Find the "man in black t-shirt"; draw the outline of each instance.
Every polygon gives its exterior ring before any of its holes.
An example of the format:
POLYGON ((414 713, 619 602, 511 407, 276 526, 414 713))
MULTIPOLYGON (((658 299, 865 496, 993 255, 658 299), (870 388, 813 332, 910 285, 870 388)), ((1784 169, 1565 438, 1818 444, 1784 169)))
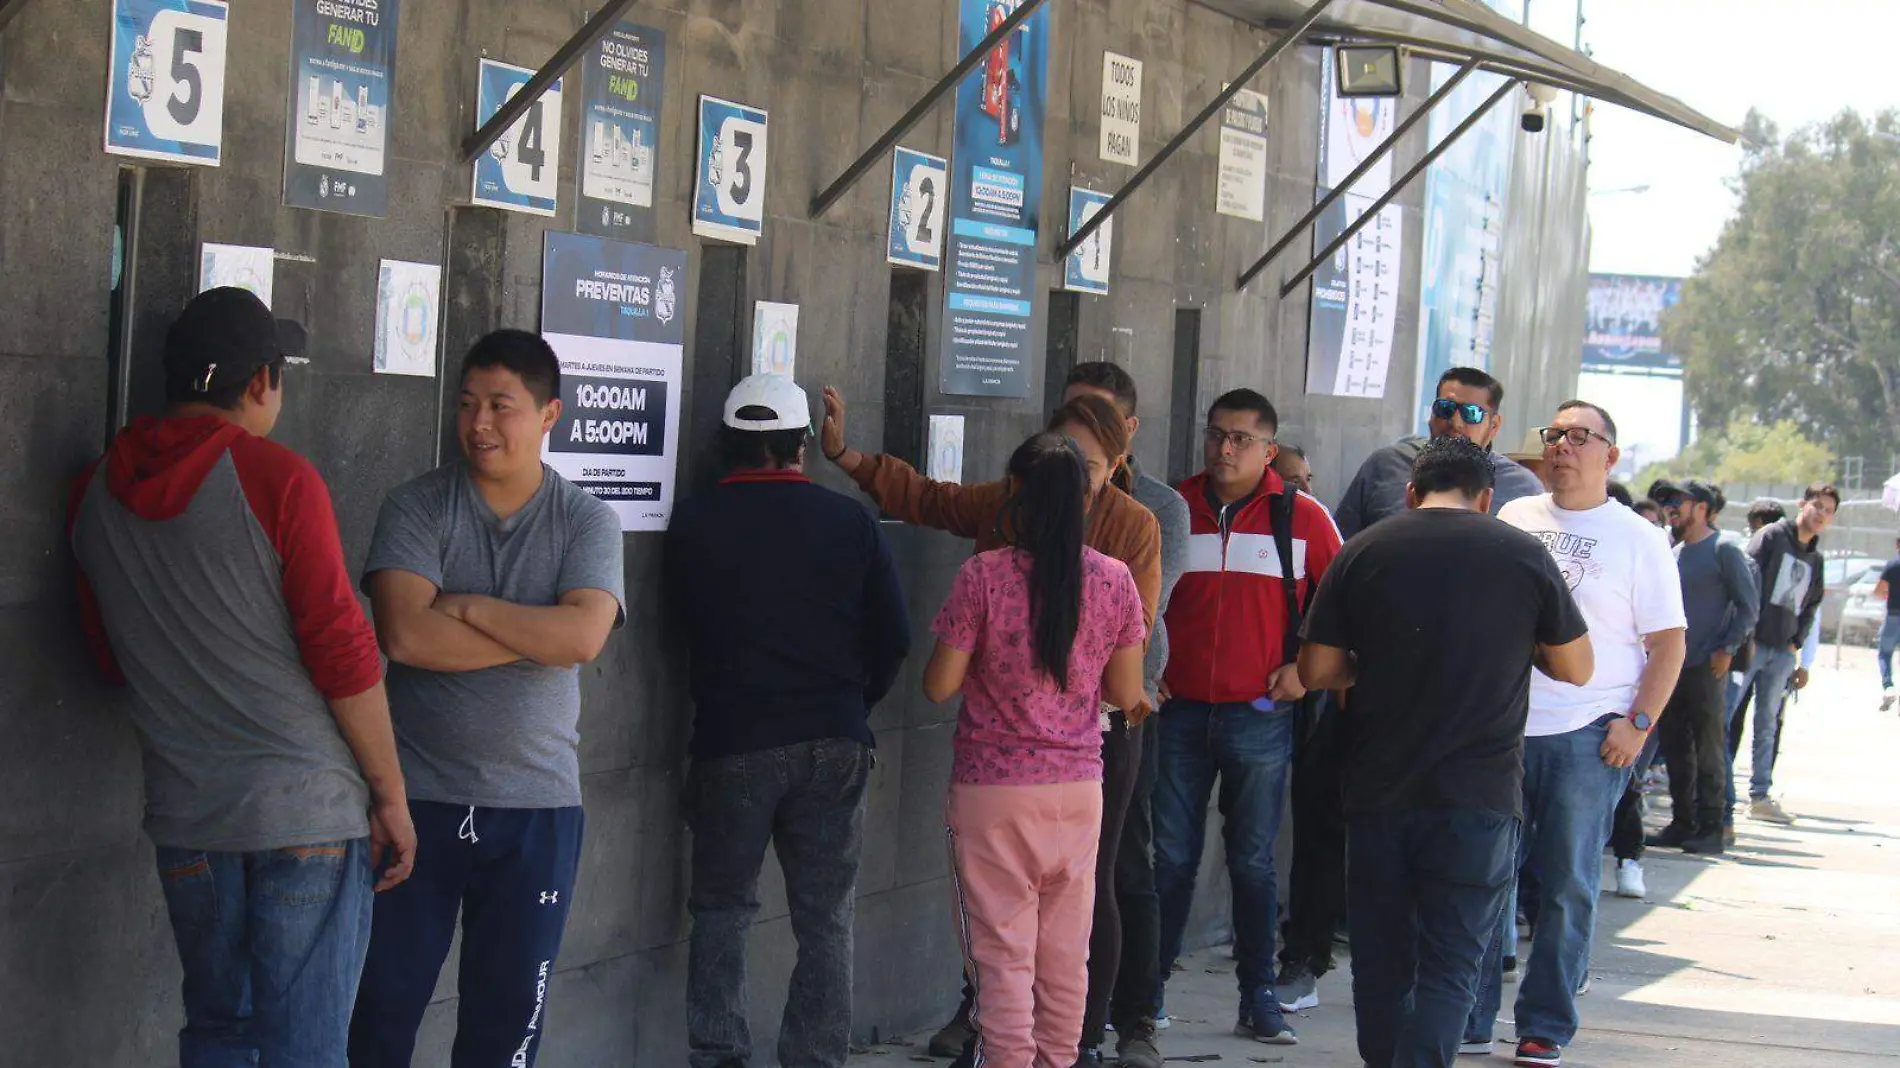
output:
MULTIPOLYGON (((1875 598, 1886 602, 1886 615, 1879 632, 1878 643, 1878 658, 1882 688, 1881 711, 1891 710, 1895 702, 1892 662, 1896 647, 1900 645, 1900 555, 1885 565, 1878 579, 1874 593, 1875 598)), ((1900 539, 1896 539, 1896 549, 1900 552, 1900 539)))
POLYGON ((1594 668, 1586 624, 1551 556, 1537 540, 1490 517, 1493 470, 1481 447, 1450 436, 1428 442, 1414 464, 1405 513, 1391 517, 1348 542, 1323 580, 1306 617, 1298 673, 1308 689, 1353 687, 1341 715, 1345 757, 1344 805, 1348 823, 1348 909, 1354 944, 1353 987, 1360 1053, 1368 1068, 1449 1063, 1456 1056, 1485 952, 1494 935, 1516 865, 1522 806, 1524 736, 1533 663, 1559 681, 1583 684, 1594 668))

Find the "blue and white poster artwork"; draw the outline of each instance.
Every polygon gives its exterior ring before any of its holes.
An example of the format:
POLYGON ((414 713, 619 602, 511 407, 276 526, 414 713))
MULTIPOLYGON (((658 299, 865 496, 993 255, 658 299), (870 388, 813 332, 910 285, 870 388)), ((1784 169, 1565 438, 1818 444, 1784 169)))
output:
POLYGON ((932 271, 941 270, 943 231, 948 193, 948 164, 943 158, 901 147, 894 150, 887 260, 894 265, 932 271))
POLYGON ((702 94, 699 105, 699 138, 693 204, 693 232, 697 235, 750 245, 762 234, 767 173, 769 116, 766 110, 702 94))
POLYGON ((296 0, 293 11, 289 106, 285 144, 284 203, 295 207, 374 217, 386 216, 399 0, 296 0))
MULTIPOLYGON (((1111 217, 1089 235, 1066 259, 1064 288, 1071 291, 1102 295, 1108 295, 1114 222, 1111 217)), ((1110 200, 1109 194, 1073 186, 1070 193, 1068 227, 1071 234, 1076 232, 1110 200)))
POLYGON ((161 161, 216 166, 221 162, 222 120, 226 81, 227 4, 216 0, 116 0, 113 4, 104 144, 107 153, 161 161))
MULTIPOLYGON (((557 205, 562 123, 563 79, 557 79, 475 162, 472 200, 473 204, 544 216, 554 216, 557 205)), ((481 58, 476 119, 477 129, 496 113, 531 80, 536 71, 481 58)))

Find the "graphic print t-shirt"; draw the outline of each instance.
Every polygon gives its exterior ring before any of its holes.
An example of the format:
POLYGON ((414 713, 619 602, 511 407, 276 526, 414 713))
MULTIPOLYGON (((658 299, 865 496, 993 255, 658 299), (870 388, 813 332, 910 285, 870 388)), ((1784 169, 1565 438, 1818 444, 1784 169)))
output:
POLYGON ((1534 670, 1526 735, 1555 735, 1577 730, 1606 714, 1624 715, 1630 710, 1647 657, 1642 636, 1665 630, 1687 628, 1679 576, 1666 534, 1614 500, 1581 512, 1562 509, 1546 494, 1513 501, 1500 512, 1499 518, 1538 539, 1555 560, 1588 624, 1596 664, 1592 679, 1582 687, 1562 683, 1534 670))
POLYGON ((1101 677, 1110 658, 1117 649, 1142 646, 1146 636, 1142 602, 1126 564, 1085 548, 1080 619, 1068 666, 1069 684, 1066 691, 1035 664, 1029 594, 1030 556, 1012 548, 973 555, 962 567, 932 630, 943 643, 971 655, 953 747, 953 782, 975 785, 1042 785, 1101 780, 1101 677))

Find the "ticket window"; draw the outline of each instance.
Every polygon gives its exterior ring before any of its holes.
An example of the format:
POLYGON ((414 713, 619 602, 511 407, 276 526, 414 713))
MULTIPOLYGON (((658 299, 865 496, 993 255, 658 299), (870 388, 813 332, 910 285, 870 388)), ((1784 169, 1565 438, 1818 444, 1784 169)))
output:
POLYGON ((1182 307, 1175 312, 1174 344, 1170 411, 1168 468, 1170 479, 1177 482, 1199 470, 1202 466, 1201 433, 1203 426, 1199 403, 1199 377, 1202 309, 1182 307))

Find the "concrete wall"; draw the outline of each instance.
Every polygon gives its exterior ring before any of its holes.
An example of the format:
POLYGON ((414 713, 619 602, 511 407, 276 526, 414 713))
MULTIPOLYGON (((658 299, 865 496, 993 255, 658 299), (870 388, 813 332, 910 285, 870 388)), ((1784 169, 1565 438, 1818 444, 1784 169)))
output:
MULTIPOLYGON (((123 1068, 174 1064, 178 971, 140 818, 139 756, 118 695, 101 685, 80 649, 61 525, 67 481, 108 436, 108 319, 120 161, 100 152, 110 0, 30 1, 0 43, 0 335, 0 703, 0 1036, 7 1063, 123 1068)), ((581 0, 412 0, 402 6, 390 214, 370 221, 280 206, 290 15, 289 0, 235 0, 221 169, 146 169, 146 239, 129 256, 141 282, 129 340, 133 410, 153 408, 151 364, 165 320, 189 294, 201 240, 275 246, 277 309, 309 325, 314 364, 292 371, 279 439, 309 456, 330 481, 350 561, 360 565, 381 495, 435 463, 440 383, 370 374, 377 264, 382 257, 449 263, 444 331, 450 367, 468 339, 493 326, 536 324, 543 220, 466 207, 470 175, 454 151, 471 127, 477 55, 537 66, 584 20, 581 0)), ((702 246, 688 226, 695 97, 703 91, 771 107, 774 132, 765 237, 747 258, 745 297, 802 304, 800 376, 809 388, 834 382, 854 401, 853 440, 882 441, 889 269, 882 258, 889 168, 878 168, 820 222, 804 218, 808 199, 957 58, 952 0, 674 0, 636 4, 628 16, 669 34, 663 168, 646 237, 692 253, 687 338, 731 334, 730 324, 695 319, 702 246)), ((1254 85, 1272 96, 1273 173, 1267 227, 1214 215, 1217 131, 1203 131, 1126 208, 1117 222, 1113 296, 1080 298, 1076 357, 1127 363, 1145 394, 1141 458, 1163 469, 1171 433, 1192 433, 1207 401, 1227 387, 1254 385, 1282 405, 1282 437, 1310 449, 1323 497, 1340 493, 1362 456, 1412 423, 1409 389, 1381 402, 1303 396, 1306 295, 1280 301, 1273 280, 1301 259, 1294 253, 1242 295, 1232 289, 1236 273, 1312 200, 1316 155, 1317 51, 1292 51, 1254 85), (1203 359, 1186 426, 1169 427, 1175 309, 1204 308, 1203 359)), ((552 992, 548 1068, 681 1062, 686 838, 676 809, 689 711, 656 614, 657 536, 627 538, 628 626, 585 674, 582 759, 590 828, 577 904, 552 992)), ((958 980, 938 811, 948 772, 951 713, 921 701, 913 669, 898 695, 875 713, 881 759, 871 790, 857 930, 857 1022, 863 1038, 930 1025, 950 1007, 958 980)), ((1096 161, 1095 102, 1104 46, 1145 60, 1144 152, 1151 154, 1270 38, 1184 0, 1065 0, 1055 3, 1045 204, 1065 206, 1071 177, 1116 187, 1130 172, 1096 161)), ((936 314, 931 312, 926 408, 968 416, 968 474, 993 474, 1051 400, 975 401, 936 394, 936 314)), ((768 865, 753 954, 755 1035, 769 1051, 793 952, 776 865, 768 865)), ((921 634, 968 545, 932 533, 893 529, 921 634)), ((456 1010, 452 961, 425 1024, 420 1063, 443 1064, 456 1010)), ((1406 301, 1390 381, 1411 382, 1416 302, 1406 301)), ((1415 293, 1421 222, 1416 189, 1405 196, 1407 293, 1415 293)), ((1195 931, 1212 938, 1223 928, 1225 880, 1208 880, 1195 931)), ((905 143, 947 154, 949 113, 940 107, 905 143)), ((573 147, 563 161, 561 229, 571 225, 573 147)), ((1057 267, 1043 264, 1043 288, 1059 284, 1057 267)), ((703 360, 688 341, 689 380, 703 360)))

